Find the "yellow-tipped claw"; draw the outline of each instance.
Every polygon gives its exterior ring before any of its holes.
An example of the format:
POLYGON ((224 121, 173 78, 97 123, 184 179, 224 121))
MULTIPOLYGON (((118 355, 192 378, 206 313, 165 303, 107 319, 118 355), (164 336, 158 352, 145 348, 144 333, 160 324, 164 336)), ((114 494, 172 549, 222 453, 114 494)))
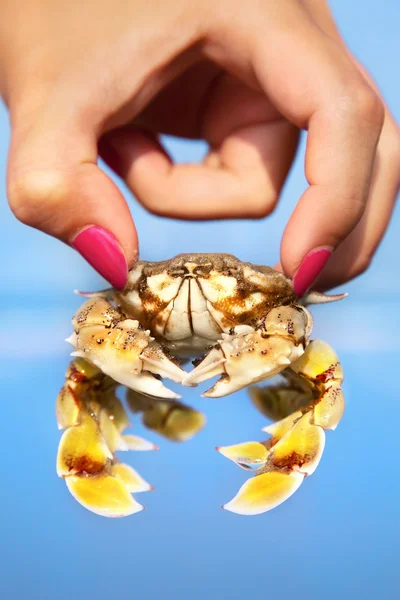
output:
POLYGON ((130 422, 123 406, 115 394, 116 383, 81 358, 75 358, 67 372, 67 381, 61 391, 57 400, 57 416, 59 425, 67 428, 60 441, 57 459, 57 474, 64 478, 71 493, 83 506, 101 516, 114 517, 126 516, 140 511, 144 508, 132 498, 131 493, 151 490, 151 486, 133 469, 127 465, 116 462, 114 452, 121 450, 154 450, 155 445, 137 436, 123 436, 122 432, 130 422))
POLYGON ((100 429, 108 447, 113 454, 117 451, 123 451, 128 450, 128 446, 124 438, 106 410, 102 409, 99 414, 98 419, 100 429))
POLYGON ((277 422, 263 428, 262 431, 271 434, 271 445, 275 445, 293 426, 298 419, 302 417, 302 411, 298 411, 284 418, 277 422))
POLYGON ((264 465, 267 459, 268 451, 265 446, 259 442, 247 442, 239 444, 216 448, 222 455, 236 463, 239 466, 246 469, 251 469, 255 467, 259 467, 264 465))
POLYGON ((224 509, 242 515, 255 515, 263 513, 274 508, 289 498, 299 487, 304 479, 304 475, 297 472, 287 473, 276 471, 269 472, 260 474, 246 481, 240 489, 237 495, 229 502, 223 506, 224 509))
POLYGON ((313 422, 326 430, 328 429, 335 430, 343 415, 345 406, 344 396, 340 387, 331 385, 322 395, 319 400, 315 405, 313 411, 313 422))
POLYGON ((65 384, 61 389, 58 395, 56 403, 56 417, 59 430, 60 429, 65 429, 77 425, 80 408, 80 403, 76 394, 70 385, 65 384))
POLYGON ((136 493, 150 491, 154 488, 148 482, 139 475, 135 469, 128 465, 123 463, 117 463, 112 466, 111 470, 113 475, 123 481, 127 489, 131 493, 136 493))
POLYGON ((343 381, 343 371, 337 356, 333 349, 327 343, 320 340, 313 340, 307 347, 304 353, 296 362, 291 365, 291 369, 296 373, 315 383, 326 383, 333 380, 343 381))
POLYGON ((88 413, 81 413, 81 423, 74 427, 68 428, 64 433, 60 441, 57 460, 57 472, 60 477, 63 477, 84 472, 88 474, 96 474, 102 471, 106 466, 108 460, 112 459, 112 455, 103 437, 95 420, 88 413))
POLYGON ((295 411, 277 422, 263 429, 272 436, 264 443, 250 442, 220 449, 221 453, 245 468, 255 465, 258 458, 260 464, 255 477, 245 482, 234 499, 224 506, 227 510, 241 514, 251 515, 265 512, 273 508, 291 496, 298 488, 305 477, 312 474, 318 466, 324 449, 326 429, 334 429, 342 417, 344 408, 344 399, 341 387, 343 372, 335 352, 324 342, 314 341, 308 345, 303 355, 291 365, 286 374, 285 384, 271 388, 258 388, 251 392, 253 401, 263 414, 278 415, 287 413, 290 408, 295 411))
POLYGON ((135 500, 131 495, 122 479, 106 474, 98 474, 100 475, 83 477, 77 476, 73 476, 66 478, 66 483, 69 490, 75 499, 86 508, 98 515, 108 517, 122 517, 130 515, 143 510, 144 507, 135 500))
MULTIPOLYGON (((325 429, 335 429, 343 414, 344 400, 341 388, 343 373, 335 352, 326 344, 318 341, 310 343, 298 359, 295 341, 290 340, 295 349, 290 351, 290 360, 284 356, 281 346, 290 343, 282 337, 275 341, 279 348, 279 353, 272 353, 273 331, 270 336, 261 336, 262 357, 265 344, 269 345, 266 353, 272 362, 271 374, 291 363, 284 370, 285 384, 251 391, 254 403, 265 414, 271 417, 284 417, 264 429, 271 437, 265 442, 254 441, 216 448, 219 452, 244 469, 256 471, 256 476, 244 483, 235 497, 222 508, 244 515, 255 515, 271 510, 287 499, 298 489, 305 477, 313 473, 319 464, 325 444, 325 429)), ((128 465, 119 463, 113 454, 120 450, 132 450, 145 451, 158 449, 156 445, 138 436, 122 434, 129 423, 128 415, 115 393, 117 383, 80 357, 76 357, 67 372, 67 380, 58 397, 56 410, 59 428, 67 428, 60 441, 57 463, 58 474, 64 478, 71 493, 82 505, 99 515, 111 517, 127 516, 144 509, 130 494, 152 490, 152 486, 128 465)), ((201 413, 170 398, 160 399, 137 391, 128 393, 128 402, 133 411, 143 413, 143 424, 169 439, 180 441, 189 439, 204 426, 205 418, 201 413)), ((154 363, 154 345, 146 355, 148 364, 154 363)), ((104 320, 115 316, 102 309, 104 320)), ((250 334, 241 331, 240 343, 250 334)), ((113 336, 120 327, 119 322, 114 324, 113 336)), ((151 375, 143 371, 142 382, 151 375)), ((225 334, 224 340, 232 338, 231 334, 225 334)), ((162 364, 168 366, 166 354, 162 364)), ((155 387, 161 382, 153 378, 155 387)), ((128 332, 135 328, 129 323, 128 332)), ((275 326, 286 327, 285 322, 275 326)), ((139 339, 143 332, 139 327, 139 339)))
POLYGON ((325 434, 322 428, 310 423, 310 414, 306 413, 303 417, 301 417, 273 447, 270 452, 268 459, 268 463, 275 468, 283 470, 298 471, 308 475, 312 474, 315 470, 320 460, 324 449, 325 441, 325 434))
POLYGON ((136 451, 148 451, 157 450, 160 448, 151 442, 139 436, 129 434, 123 436, 124 441, 127 445, 126 449, 136 451))
POLYGON ((310 343, 304 355, 293 364, 291 368, 300 377, 309 381, 320 393, 314 404, 313 411, 312 422, 324 429, 330 429, 334 430, 343 416, 345 405, 344 396, 341 387, 343 379, 343 370, 336 354, 327 343, 317 340, 310 343))
POLYGON ((102 396, 101 403, 109 419, 120 432, 126 429, 130 424, 130 420, 126 411, 121 402, 117 397, 114 389, 110 389, 105 392, 102 396))
POLYGON ((254 478, 250 479, 243 485, 234 499, 224 506, 225 509, 245 515, 259 514, 271 510, 290 497, 300 486, 305 476, 314 472, 322 455, 325 439, 325 433, 321 428, 310 423, 310 412, 299 418, 294 415, 269 428, 273 436, 274 445, 268 451, 265 445, 255 442, 250 442, 220 449, 221 453, 235 462, 240 466, 255 465, 259 460, 258 473, 254 478))

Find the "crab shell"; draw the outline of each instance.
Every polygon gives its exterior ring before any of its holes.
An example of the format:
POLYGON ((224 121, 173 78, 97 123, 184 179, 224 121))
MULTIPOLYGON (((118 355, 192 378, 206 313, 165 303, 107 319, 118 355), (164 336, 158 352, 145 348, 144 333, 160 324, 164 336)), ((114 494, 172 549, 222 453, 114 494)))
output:
MULTIPOLYGON (((155 263, 139 261, 129 274, 127 285, 123 291, 115 293, 115 299, 122 309, 131 319, 136 319, 159 341, 169 348, 173 355, 181 357, 198 356, 221 338, 221 333, 229 333, 235 326, 244 325, 254 328, 259 325, 272 308, 300 303, 294 292, 291 279, 269 267, 252 265, 227 254, 181 254, 173 259, 155 263)), ((340 296, 327 296, 314 292, 303 299, 303 304, 336 300, 340 296)))

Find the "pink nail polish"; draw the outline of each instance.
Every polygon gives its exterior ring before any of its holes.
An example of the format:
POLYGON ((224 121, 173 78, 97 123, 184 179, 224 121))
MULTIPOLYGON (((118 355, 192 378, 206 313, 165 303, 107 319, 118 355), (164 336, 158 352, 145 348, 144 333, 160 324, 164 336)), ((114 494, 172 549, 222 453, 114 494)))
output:
POLYGON ((116 288, 121 290, 125 286, 127 278, 127 263, 124 255, 114 235, 108 231, 98 226, 90 226, 79 233, 74 239, 71 244, 87 261, 90 265, 116 288))
POLYGON ((333 249, 334 248, 327 246, 314 249, 305 256, 300 266, 293 277, 293 284, 295 293, 298 297, 302 297, 315 281, 332 253, 333 249))

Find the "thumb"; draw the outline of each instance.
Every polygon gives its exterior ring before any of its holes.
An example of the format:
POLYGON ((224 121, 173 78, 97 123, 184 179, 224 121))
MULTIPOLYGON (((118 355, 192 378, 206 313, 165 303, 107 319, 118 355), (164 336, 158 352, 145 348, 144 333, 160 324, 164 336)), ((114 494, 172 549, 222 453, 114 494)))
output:
POLYGON ((137 233, 128 207, 116 184, 97 166, 97 143, 95 132, 87 127, 65 121, 61 126, 51 115, 42 114, 33 125, 15 123, 12 127, 12 136, 8 164, 7 185, 10 208, 18 219, 28 225, 43 231, 71 245, 106 279, 115 287, 123 288, 126 282, 128 268, 136 261, 138 253, 137 233))

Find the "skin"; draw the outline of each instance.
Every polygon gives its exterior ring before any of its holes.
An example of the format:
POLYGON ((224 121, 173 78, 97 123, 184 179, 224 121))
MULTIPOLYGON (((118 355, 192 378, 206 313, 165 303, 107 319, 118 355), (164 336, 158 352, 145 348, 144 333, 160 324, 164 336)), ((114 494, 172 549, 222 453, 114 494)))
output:
POLYGON ((309 186, 299 200, 282 237, 280 268, 293 277, 306 254, 317 247, 330 246, 336 249, 318 283, 323 289, 346 281, 366 270, 388 224, 400 181, 400 137, 398 128, 368 74, 357 64, 342 40, 324 0, 195 0, 189 3, 185 0, 73 0, 67 3, 54 0, 0 0, 0 90, 10 112, 12 136, 8 168, 8 196, 11 209, 19 220, 69 243, 87 225, 98 225, 114 233, 131 267, 139 255, 137 235, 128 206, 116 186, 96 163, 100 154, 126 182, 139 201, 154 214, 183 219, 260 218, 272 213, 296 152, 299 130, 308 130, 305 171, 309 186), (211 148, 201 165, 174 165, 157 140, 160 133, 205 139, 211 148))

